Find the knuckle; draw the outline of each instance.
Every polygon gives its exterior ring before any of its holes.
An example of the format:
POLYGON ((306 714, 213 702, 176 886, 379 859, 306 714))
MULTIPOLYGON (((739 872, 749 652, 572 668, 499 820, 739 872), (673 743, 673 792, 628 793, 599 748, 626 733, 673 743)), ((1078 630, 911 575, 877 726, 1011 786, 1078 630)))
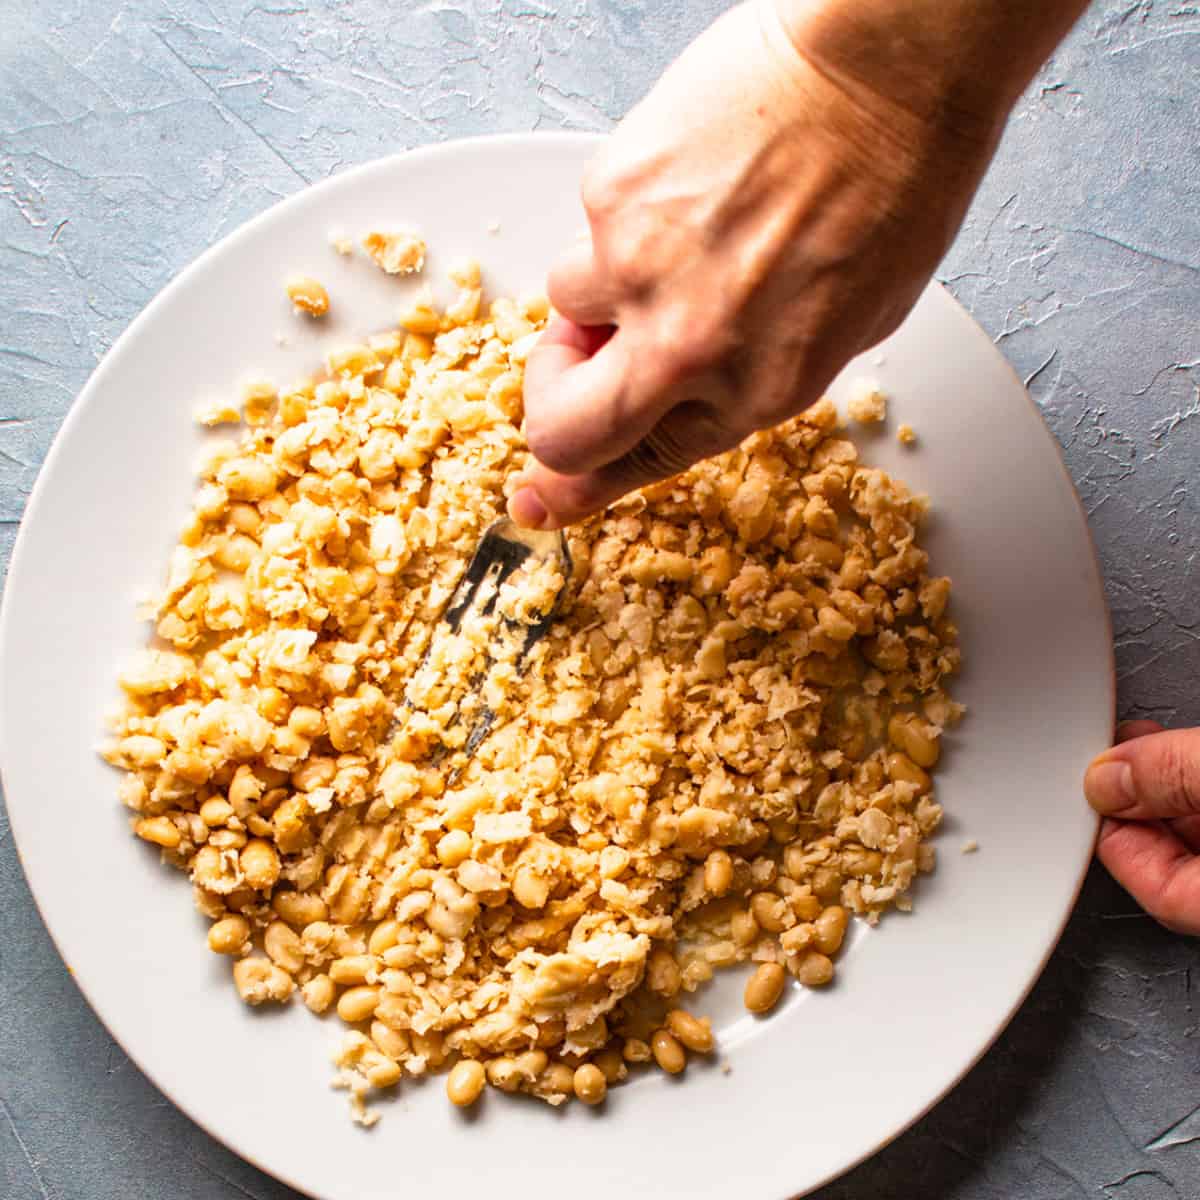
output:
POLYGON ((720 332, 720 324, 712 312, 689 303, 677 303, 668 307, 659 315, 655 337, 656 350, 662 360, 670 365, 674 383, 715 365, 728 350, 728 338, 720 332))
POLYGON ((587 282, 580 272, 572 264, 563 263, 553 268, 547 277, 546 290, 547 298, 558 313, 569 318, 576 309, 580 299, 587 289, 587 282))
POLYGON ((621 188, 619 180, 600 159, 592 159, 585 168, 582 177, 580 194, 583 207, 590 220, 600 219, 615 210, 620 202, 621 188))
POLYGON ((647 295, 653 287, 657 274, 657 269, 650 253, 645 248, 635 230, 627 228, 605 240, 603 259, 603 271, 616 293, 628 297, 639 297, 647 295))
POLYGON ((547 275, 547 292, 553 303, 556 295, 573 296, 594 287, 596 276, 594 253, 591 244, 582 242, 572 248, 555 262, 547 275))

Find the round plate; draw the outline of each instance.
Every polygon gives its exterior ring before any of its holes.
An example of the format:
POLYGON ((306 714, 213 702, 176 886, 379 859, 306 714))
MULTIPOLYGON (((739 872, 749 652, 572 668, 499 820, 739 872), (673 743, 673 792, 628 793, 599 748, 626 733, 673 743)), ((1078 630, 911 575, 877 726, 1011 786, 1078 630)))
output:
POLYGON ((446 1103, 441 1080, 402 1086, 370 1133, 350 1124, 344 1095, 330 1090, 328 1052, 339 1033, 294 1004, 281 1013, 250 1012, 233 993, 227 961, 208 953, 186 880, 132 838, 115 794, 117 776, 95 756, 118 668, 147 635, 133 613, 139 597, 159 585, 193 489, 196 405, 259 373, 287 382, 317 365, 325 349, 391 323, 410 284, 330 249, 329 233, 412 223, 432 247, 424 277, 439 281, 456 257, 477 256, 493 294, 540 287, 551 258, 584 224, 576 189, 593 137, 538 135, 473 140, 424 149, 346 172, 272 208, 204 255, 158 296, 105 357, 65 422, 34 488, 13 557, 0 625, 0 752, 12 828, 45 921, 89 1002, 132 1059, 191 1117, 245 1158, 320 1200, 379 1200, 435 1190, 443 1200, 490 1195, 559 1200, 566 1179, 576 1200, 600 1200, 622 1192, 778 1200, 815 1188, 880 1147, 928 1109, 984 1052, 1027 993, 1057 939, 1088 861, 1096 828, 1080 796, 1083 764, 1109 742, 1114 702, 1111 643, 1100 579, 1084 518, 1055 446, 1020 384, 984 334, 942 288, 931 286, 902 330, 844 374, 835 396, 865 374, 891 394, 887 429, 859 439, 866 459, 895 472, 934 499, 928 542, 936 569, 952 576, 967 665, 955 692, 971 713, 949 742, 938 788, 948 813, 937 874, 918 883, 915 915, 889 914, 877 930, 857 929, 833 988, 793 993, 767 1021, 743 1013, 738 973, 722 976, 693 1003, 716 1018, 719 1062, 694 1062, 680 1080, 649 1073, 616 1091, 600 1112, 491 1095, 467 1118, 446 1103), (333 300, 330 318, 318 323, 292 315, 281 281, 298 270, 324 280, 333 300), (894 436, 899 421, 916 427, 918 444, 903 449, 894 436))

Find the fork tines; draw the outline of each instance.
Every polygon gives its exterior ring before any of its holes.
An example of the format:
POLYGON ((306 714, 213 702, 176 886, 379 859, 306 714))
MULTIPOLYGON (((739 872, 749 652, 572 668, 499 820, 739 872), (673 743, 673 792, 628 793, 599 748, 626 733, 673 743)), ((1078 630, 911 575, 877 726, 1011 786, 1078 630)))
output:
POLYGON ((490 583, 490 591, 486 593, 482 612, 486 617, 493 611, 503 584, 531 554, 531 548, 508 538, 492 526, 481 539, 464 574, 443 614, 442 619, 452 632, 458 632, 463 617, 485 583, 490 583))

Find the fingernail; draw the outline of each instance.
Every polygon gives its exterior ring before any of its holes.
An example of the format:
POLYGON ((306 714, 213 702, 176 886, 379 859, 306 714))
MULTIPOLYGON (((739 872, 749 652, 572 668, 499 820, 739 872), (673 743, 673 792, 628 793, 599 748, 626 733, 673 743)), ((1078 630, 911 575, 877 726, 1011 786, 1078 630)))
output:
POLYGON ((1115 814, 1130 809, 1135 804, 1133 773, 1130 764, 1122 761, 1110 761, 1098 760, 1090 766, 1085 776, 1085 793, 1091 806, 1102 814, 1115 814))
POLYGON ((522 487, 515 492, 508 502, 507 509, 509 516, 517 525, 531 529, 545 529, 549 516, 548 511, 535 490, 531 487, 522 487))

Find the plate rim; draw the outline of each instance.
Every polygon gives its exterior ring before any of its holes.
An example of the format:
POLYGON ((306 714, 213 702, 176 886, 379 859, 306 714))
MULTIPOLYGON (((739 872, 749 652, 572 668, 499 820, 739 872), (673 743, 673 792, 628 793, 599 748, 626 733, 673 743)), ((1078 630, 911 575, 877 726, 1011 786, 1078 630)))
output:
MULTIPOLYGON (((411 161, 451 157, 475 146, 525 148, 533 143, 598 148, 607 135, 588 131, 562 130, 496 133, 451 139, 369 159, 307 186, 269 205, 192 258, 152 296, 112 343, 73 398, 51 442, 22 511, 0 599, 0 663, 13 636, 10 597, 13 580, 20 580, 28 544, 27 529, 48 487, 56 460, 94 390, 100 389, 117 360, 137 343, 141 329, 176 293, 185 290, 210 259, 253 237, 260 226, 316 193, 411 161)), ((146 1066, 137 1052, 116 1036, 90 986, 68 966, 59 935, 47 914, 21 851, 23 820, 14 817, 5 780, 9 727, 5 689, 0 686, 0 781, 13 843, 35 909, 59 957, 97 1020, 153 1087, 205 1133, 243 1161, 312 1200, 324 1199, 288 1171, 266 1166, 257 1154, 219 1133, 187 1103, 178 1098, 174 1084, 146 1066)), ((928 286, 987 356, 1000 363, 1044 430, 1084 533, 1094 588, 1106 632, 1109 727, 1116 727, 1117 683, 1111 612, 1108 605, 1103 569, 1093 533, 1060 444, 1016 370, 964 305, 935 277, 928 286)), ((869 1160, 914 1126, 951 1094, 995 1045, 1029 997, 1058 946, 1076 905, 1094 855, 1099 818, 1078 868, 1070 899, 1040 959, 1031 967, 1012 1006, 974 1054, 944 1085, 939 1086, 927 1103, 867 1149, 799 1192, 786 1193, 795 1200, 829 1184, 869 1160)))

